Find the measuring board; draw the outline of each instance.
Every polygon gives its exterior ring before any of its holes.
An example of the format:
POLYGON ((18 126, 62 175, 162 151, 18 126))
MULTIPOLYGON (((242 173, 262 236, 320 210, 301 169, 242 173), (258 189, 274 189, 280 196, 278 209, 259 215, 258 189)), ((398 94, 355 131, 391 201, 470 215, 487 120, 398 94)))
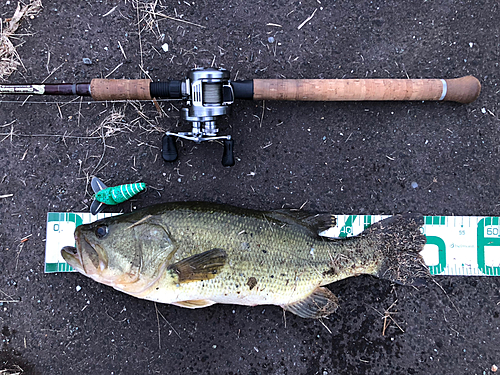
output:
MULTIPOLYGON (((421 253, 432 275, 500 276, 500 226, 499 217, 463 216, 424 216, 424 223, 422 230, 427 238, 427 243, 421 253)), ((119 215, 115 213, 101 213, 95 216, 88 213, 62 213, 52 212, 47 214, 47 225, 45 273, 74 271, 62 258, 60 251, 64 246, 75 246, 74 233, 76 226, 104 218, 119 215)), ((322 237, 341 238, 357 235, 374 223, 391 215, 336 215, 338 225, 321 233, 322 237)))

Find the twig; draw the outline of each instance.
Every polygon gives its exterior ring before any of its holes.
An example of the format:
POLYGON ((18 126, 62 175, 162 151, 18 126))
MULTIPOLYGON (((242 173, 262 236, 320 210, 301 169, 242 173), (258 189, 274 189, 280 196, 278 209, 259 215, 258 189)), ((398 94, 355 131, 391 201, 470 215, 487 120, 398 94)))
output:
POLYGON ((299 30, 313 18, 318 9, 316 8, 312 14, 303 22, 298 26, 298 30, 299 30))
POLYGON ((116 10, 117 6, 114 6, 111 10, 104 14, 102 17, 105 17, 109 15, 116 10))
POLYGON ((82 115, 81 110, 83 99, 83 97, 80 97, 79 106, 78 112, 77 125, 80 126, 80 122, 82 115))
POLYGON ((43 83, 45 83, 47 79, 51 76, 65 64, 66 63, 63 63, 58 66, 59 67, 54 68, 42 82, 43 83))
POLYGON ((263 100, 263 104, 262 113, 261 115, 259 127, 261 128, 262 126, 264 116, 265 108, 265 100, 263 100))
POLYGON ((329 328, 323 321, 323 319, 318 319, 319 321, 325 328, 331 335, 332 333, 332 332, 329 328))
POLYGON ((8 299, 2 300, 0 300, 0 302, 7 303, 17 302, 21 302, 21 301, 20 297, 18 300, 14 300, 12 296, 9 295, 2 290, 0 288, 0 293, 1 293, 8 299))
POLYGON ((121 51, 125 59, 127 59, 127 57, 123 48, 119 40, 118 43, 118 44, 121 51))
POLYGON ((156 13, 148 11, 147 12, 147 13, 153 15, 158 16, 162 18, 173 20, 179 22, 184 23, 202 28, 206 28, 205 26, 197 24, 192 22, 177 18, 165 15, 166 14, 160 13, 156 13))
MULTIPOLYGON (((11 135, 18 137, 60 137, 78 139, 99 139, 102 137, 96 136, 74 136, 70 135, 52 134, 30 134, 10 133, 0 133, 0 136, 4 136, 8 137, 11 135)), ((5 138, 1 140, 3 141, 5 138)))
POLYGON ((148 215, 138 221, 132 224, 126 228, 124 229, 130 229, 142 223, 152 217, 152 215, 148 215))
POLYGON ((14 124, 16 120, 13 121, 7 124, 0 126, 1 127, 5 127, 9 126, 11 127, 11 131, 8 133, 0 133, 0 135, 5 135, 5 136, 0 142, 2 142, 6 139, 10 137, 11 142, 12 144, 12 138, 14 134, 14 129, 13 124, 14 124))
POLYGON ((154 304, 155 308, 157 321, 158 333, 158 340, 159 348, 161 351, 161 342, 160 325, 159 318, 158 314, 159 314, 156 302, 154 304))
POLYGON ((137 0, 136 3, 136 11, 137 19, 138 33, 140 52, 140 60, 141 62, 140 65, 141 70, 143 66, 143 51, 141 33, 141 29, 140 24, 141 22, 139 14, 139 5, 137 0))
POLYGON ((163 316, 159 310, 157 310, 158 314, 164 319, 176 335, 180 338, 182 337, 179 334, 167 319, 163 316))
MULTIPOLYGON (((122 63, 118 64, 112 71, 105 76, 105 78, 107 78, 112 74, 119 68, 123 65, 123 61, 122 63)), ((123 50, 122 51, 123 53, 123 50)))
POLYGON ((21 252, 24 246, 24 242, 20 242, 19 246, 19 250, 16 255, 15 271, 16 270, 17 270, 18 263, 20 255, 21 252))
POLYGON ((460 312, 457 307, 451 299, 450 297, 443 287, 433 278, 430 279, 441 289, 448 299, 460 317, 460 312))

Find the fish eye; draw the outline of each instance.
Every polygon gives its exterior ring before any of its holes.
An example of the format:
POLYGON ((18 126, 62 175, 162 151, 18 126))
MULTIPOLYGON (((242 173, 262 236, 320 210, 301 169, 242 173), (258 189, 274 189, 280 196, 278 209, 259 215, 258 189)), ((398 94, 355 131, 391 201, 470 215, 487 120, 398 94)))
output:
POLYGON ((95 235, 99 238, 104 238, 108 233, 108 227, 105 225, 99 225, 95 230, 95 235))

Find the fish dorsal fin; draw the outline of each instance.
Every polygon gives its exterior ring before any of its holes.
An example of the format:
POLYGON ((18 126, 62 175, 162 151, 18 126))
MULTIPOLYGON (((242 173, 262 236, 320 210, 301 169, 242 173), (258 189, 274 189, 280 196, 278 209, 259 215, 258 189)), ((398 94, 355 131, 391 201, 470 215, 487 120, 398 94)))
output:
POLYGON ((329 213, 313 213, 296 210, 286 210, 276 210, 267 215, 282 222, 293 225, 301 225, 306 227, 316 235, 323 231, 336 226, 336 217, 329 213))
POLYGON ((317 287, 308 297, 290 304, 281 306, 286 310, 291 312, 303 318, 320 318, 328 316, 337 310, 338 306, 338 298, 328 289, 324 287, 317 287))
POLYGON ((179 301, 171 304, 181 307, 193 309, 207 307, 212 305, 216 303, 215 302, 210 300, 205 300, 202 299, 198 300, 193 300, 179 301))
POLYGON ((177 277, 177 282, 182 283, 194 281, 199 281, 211 279, 215 277, 226 263, 227 253, 221 249, 211 249, 211 250, 198 254, 192 256, 181 260, 168 266, 167 270, 171 272, 172 275, 177 277))

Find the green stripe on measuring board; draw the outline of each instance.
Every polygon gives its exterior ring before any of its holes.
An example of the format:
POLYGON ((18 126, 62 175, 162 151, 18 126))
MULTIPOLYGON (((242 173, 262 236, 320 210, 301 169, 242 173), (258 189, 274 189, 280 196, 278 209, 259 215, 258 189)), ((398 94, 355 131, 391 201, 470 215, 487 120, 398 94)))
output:
MULTIPOLYGON (((428 240, 422 252, 425 262, 433 275, 492 276, 500 276, 500 217, 452 216, 424 216, 424 223, 422 230, 428 240)), ((109 213, 101 213, 95 216, 88 213, 47 213, 47 230, 45 272, 70 272, 74 270, 61 258, 60 251, 64 246, 75 246, 74 233, 76 226, 119 214, 109 213)), ((374 223, 391 215, 337 215, 337 226, 321 233, 322 237, 343 238, 357 235, 374 223)))

